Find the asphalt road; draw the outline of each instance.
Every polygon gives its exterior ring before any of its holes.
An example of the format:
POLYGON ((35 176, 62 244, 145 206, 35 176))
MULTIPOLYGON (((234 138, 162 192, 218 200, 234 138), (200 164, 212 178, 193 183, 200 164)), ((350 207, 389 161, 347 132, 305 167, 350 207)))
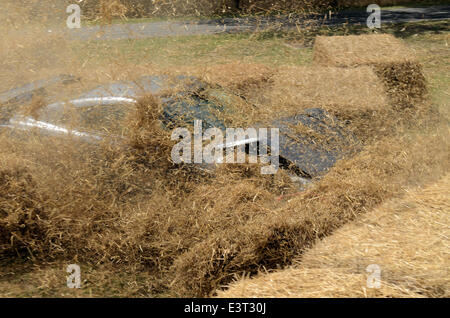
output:
MULTIPOLYGON (((168 21, 128 24, 119 24, 104 26, 83 27, 80 29, 67 29, 66 32, 70 39, 89 40, 93 39, 104 40, 133 39, 153 38, 157 37, 178 36, 226 33, 249 32, 271 28, 289 28, 301 26, 319 22, 326 25, 337 25, 345 23, 354 24, 365 24, 369 13, 362 11, 344 11, 331 16, 313 16, 298 18, 300 17, 288 17, 232 18, 183 22, 178 21, 174 22, 168 21)), ((390 23, 413 22, 428 20, 446 20, 450 19, 450 5, 434 6, 417 8, 390 9, 381 11, 381 23, 390 23)))

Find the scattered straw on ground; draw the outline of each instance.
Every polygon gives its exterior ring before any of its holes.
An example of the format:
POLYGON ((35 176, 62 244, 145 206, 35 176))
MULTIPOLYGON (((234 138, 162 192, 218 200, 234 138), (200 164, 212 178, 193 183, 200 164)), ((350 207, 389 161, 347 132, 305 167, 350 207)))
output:
POLYGON ((324 178, 307 191, 289 201, 286 206, 273 210, 267 214, 261 214, 238 227, 210 235, 207 240, 198 243, 174 262, 176 288, 183 295, 192 295, 201 296, 208 295, 222 285, 232 280, 235 274, 254 273, 262 268, 273 269, 290 263, 293 258, 310 246, 317 239, 328 235, 337 228, 388 199, 400 194, 402 185, 417 182, 410 173, 415 172, 440 173, 436 170, 425 168, 435 166, 437 162, 444 162, 447 155, 439 150, 441 142, 428 137, 419 137, 414 141, 403 138, 386 138, 368 147, 365 151, 351 159, 339 162, 324 178), (429 157, 430 152, 438 156, 429 157), (428 150, 422 149, 425 144, 428 150))
MULTIPOLYGON (((310 189, 286 203, 275 200, 279 195, 294 192, 292 184, 283 170, 274 176, 262 176, 258 166, 244 165, 220 167, 215 174, 202 173, 197 169, 172 164, 168 159, 170 147, 165 147, 170 132, 155 131, 155 121, 160 108, 156 99, 144 98, 137 104, 136 115, 128 122, 132 148, 116 148, 107 144, 96 147, 56 138, 39 138, 11 139, 6 136, 0 137, 0 148, 17 157, 24 158, 22 171, 29 171, 32 187, 24 187, 24 196, 15 188, 7 187, 0 199, 0 206, 7 206, 10 199, 17 200, 19 208, 7 208, 1 216, 2 248, 9 261, 31 259, 36 263, 45 261, 79 263, 86 267, 103 266, 105 271, 113 271, 116 266, 135 272, 146 272, 154 278, 150 292, 157 294, 165 293, 174 296, 208 296, 217 288, 230 282, 236 274, 256 273, 263 268, 273 269, 287 265, 318 238, 329 235, 332 231, 389 198, 399 194, 404 184, 422 182, 421 178, 442 173, 446 159, 446 136, 435 135, 407 137, 394 120, 387 118, 372 130, 374 140, 383 135, 378 132, 387 129, 391 134, 372 144, 352 159, 340 161, 332 171, 310 189), (11 244, 11 237, 17 236, 24 223, 20 218, 14 218, 15 213, 28 215, 21 205, 23 197, 32 199, 31 208, 39 207, 39 218, 31 218, 29 229, 25 226, 21 244, 11 244), (156 144, 149 139, 155 132, 161 137, 156 144)), ((369 119, 362 117, 357 120, 366 125, 373 124, 369 119)), ((5 164, 5 173, 10 175, 12 170, 5 164)), ((404 113, 398 112, 400 119, 407 120, 404 113)))
POLYGON ((262 274, 254 279, 245 279, 232 284, 229 290, 219 293, 219 297, 449 297, 450 281, 448 269, 450 257, 448 250, 450 198, 450 174, 438 182, 425 188, 409 191, 403 199, 389 201, 357 221, 345 226, 323 240, 297 260, 294 266, 285 270, 268 274, 262 274), (369 274, 365 269, 373 263, 381 268, 381 289, 368 288, 367 281, 369 274))
MULTIPOLYGON (((26 293, 36 296, 67 294, 65 264, 80 264, 83 270, 83 289, 79 293, 103 295, 99 288, 107 295, 171 296, 210 295, 217 287, 228 284, 235 275, 286 266, 317 239, 331 234, 333 230, 399 193, 405 185, 418 183, 441 174, 447 167, 448 134, 436 134, 435 130, 401 111, 394 116, 353 116, 348 127, 360 127, 358 138, 370 141, 359 155, 341 162, 326 176, 307 191, 287 201, 276 200, 281 195, 299 193, 284 170, 273 176, 261 176, 259 166, 243 164, 220 167, 213 173, 182 165, 174 165, 168 158, 170 131, 156 126, 161 105, 154 98, 143 98, 137 105, 135 116, 125 123, 128 134, 120 146, 106 142, 95 146, 69 138, 53 138, 26 132, 0 136, 0 261, 0 293, 4 295, 21 294, 10 288, 10 278, 16 279, 17 288, 31 289, 26 293), (424 135, 411 136, 404 123, 424 135)), ((41 35, 49 33, 47 26, 40 25, 40 16, 33 18, 33 10, 26 15, 18 12, 13 28, 16 32, 1 38, 1 91, 35 80, 69 72, 83 79, 74 90, 60 91, 58 98, 64 100, 103 83, 135 79, 142 75, 165 73, 171 67, 177 75, 184 71, 177 62, 174 66, 152 64, 151 55, 137 61, 126 47, 142 51, 138 41, 106 43, 99 41, 87 43, 67 43, 64 38, 49 35, 42 44, 41 35)), ((298 95, 299 86, 276 74, 277 70, 257 64, 231 63, 196 70, 201 77, 251 97, 263 93, 273 85, 273 76, 291 87, 282 87, 286 95, 298 95)), ((327 98, 354 106, 367 107, 367 112, 380 114, 359 96, 344 97, 352 88, 377 86, 367 71, 361 72, 361 86, 356 85, 349 70, 329 94, 303 88, 309 95, 316 96, 325 103, 327 98)), ((259 116, 273 118, 289 113, 288 108, 277 113, 269 102, 235 113, 237 121, 250 123, 259 116)), ((203 64, 224 62, 216 56, 220 50, 195 57, 195 66, 202 57, 209 57, 203 64)), ((195 47, 177 41, 177 49, 166 56, 183 56, 184 50, 195 47)), ((31 114, 42 105, 34 100, 28 110, 31 114)), ((66 21, 65 9, 54 12, 66 21)), ((338 71, 328 71, 327 75, 337 79, 338 71)), ((367 98, 375 103, 378 99, 369 94, 367 98)), ((42 8, 41 1, 34 1, 37 9, 42 8)))

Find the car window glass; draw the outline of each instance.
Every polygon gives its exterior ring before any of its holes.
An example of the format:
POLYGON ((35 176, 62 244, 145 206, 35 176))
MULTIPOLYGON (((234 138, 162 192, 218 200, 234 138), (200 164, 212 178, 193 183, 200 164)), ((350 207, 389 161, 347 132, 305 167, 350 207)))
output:
POLYGON ((94 131, 102 133, 109 133, 122 135, 125 129, 124 124, 124 119, 129 115, 132 108, 126 105, 96 105, 98 106, 83 107, 78 120, 79 130, 88 131, 94 131))

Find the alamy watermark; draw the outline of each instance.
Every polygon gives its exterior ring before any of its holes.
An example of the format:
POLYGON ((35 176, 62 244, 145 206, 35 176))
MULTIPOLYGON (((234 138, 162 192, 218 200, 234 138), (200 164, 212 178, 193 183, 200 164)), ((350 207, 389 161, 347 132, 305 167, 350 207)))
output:
POLYGON ((81 28, 81 9, 79 5, 77 4, 70 4, 66 9, 66 13, 70 14, 66 20, 66 24, 69 29, 81 28))
MULTIPOLYGON (((70 4, 66 9, 66 11, 69 15, 67 19, 66 24, 69 29, 81 28, 81 7, 77 4, 70 4)), ((368 28, 372 29, 377 28, 381 28, 381 7, 376 4, 371 4, 366 8, 367 13, 370 13, 366 21, 368 28)), ((84 0, 80 0, 77 2, 81 2, 84 0)))
POLYGON ((381 28, 381 9, 379 5, 375 4, 370 4, 367 8, 366 12, 371 13, 368 17, 366 22, 368 27, 368 28, 372 29, 377 28, 381 28))
POLYGON ((279 165, 279 128, 273 128, 269 129, 265 128, 226 128, 226 139, 225 143, 223 131, 217 128, 209 128, 203 133, 202 124, 202 120, 194 120, 194 137, 187 128, 177 128, 172 131, 171 140, 182 140, 172 148, 171 157, 174 163, 218 164, 231 163, 245 163, 247 158, 249 163, 259 163, 266 164, 270 163, 270 165, 261 167, 261 174, 274 174, 278 171, 279 165), (192 139, 194 144, 192 153, 192 139), (270 130, 270 138, 268 133, 270 130))
POLYGON ((70 274, 67 278, 67 287, 70 288, 77 288, 77 289, 81 288, 81 269, 79 265, 76 264, 72 264, 67 266, 66 271, 70 274))
POLYGON ((379 265, 375 264, 371 264, 366 268, 366 272, 369 273, 366 283, 368 288, 375 289, 380 289, 381 287, 381 269, 379 265))

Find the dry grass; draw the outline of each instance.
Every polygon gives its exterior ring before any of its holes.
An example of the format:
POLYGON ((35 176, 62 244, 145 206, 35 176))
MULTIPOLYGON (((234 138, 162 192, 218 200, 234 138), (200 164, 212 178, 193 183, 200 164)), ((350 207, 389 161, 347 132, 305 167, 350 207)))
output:
POLYGON ((262 274, 253 279, 245 279, 232 284, 227 291, 219 292, 219 297, 448 297, 450 289, 448 266, 449 257, 448 250, 450 195, 450 178, 448 174, 438 182, 422 188, 405 191, 406 195, 400 200, 391 200, 362 217, 338 230, 332 235, 322 240, 295 262, 291 268, 269 274, 262 274), (365 268, 371 264, 377 264, 381 270, 381 289, 368 289, 366 282, 369 275, 365 268))
MULTIPOLYGON (((24 140, 10 139, 6 136, 0 138, 1 148, 26 160, 11 167, 5 163, 2 167, 2 175, 7 178, 2 189, 1 202, 1 213, 2 252, 9 260, 28 259, 52 261, 63 259, 69 259, 93 266, 100 264, 119 264, 149 271, 157 277, 166 274, 162 283, 167 289, 167 271, 176 257, 193 244, 204 239, 214 231, 226 229, 252 218, 255 210, 262 206, 272 206, 273 198, 292 188, 288 177, 282 173, 274 177, 260 176, 258 167, 245 166, 225 167, 215 175, 210 175, 193 168, 174 165, 170 162, 170 131, 161 130, 156 123, 159 103, 152 96, 141 100, 137 105, 136 115, 128 120, 131 148, 115 147, 106 142, 101 149, 73 141, 69 142, 55 138, 40 138, 31 134, 24 140), (216 201, 218 195, 228 199, 216 201), (39 216, 34 210, 39 206, 39 216), (57 149, 55 153, 45 149, 57 149)), ((8 155, 2 155, 2 162, 13 162, 8 155)), ((162 292, 159 285, 157 292, 162 292)))
POLYGON ((116 0, 100 0, 99 2, 100 18, 104 21, 102 22, 111 23, 114 16, 122 19, 126 19, 126 14, 128 13, 129 9, 129 8, 120 1, 116 0))
POLYGON ((236 13, 245 14, 251 13, 268 14, 275 12, 300 12, 328 8, 331 0, 285 0, 274 2, 267 0, 261 0, 256 3, 251 1, 244 0, 239 1, 239 9, 235 0, 218 0, 214 1, 208 0, 199 0, 195 1, 183 0, 162 1, 142 0, 86 0, 82 7, 93 17, 100 12, 110 8, 111 4, 126 8, 130 16, 140 17, 165 16, 207 16, 236 13))
POLYGON ((383 34, 379 35, 340 36, 326 37, 317 37, 315 42, 314 51, 314 62, 320 65, 344 67, 353 67, 363 65, 368 65, 373 67, 375 72, 384 83, 389 96, 394 107, 399 108, 403 108, 407 107, 414 108, 427 93, 425 79, 422 69, 422 65, 418 61, 413 51, 405 46, 402 42, 391 35, 383 34))

